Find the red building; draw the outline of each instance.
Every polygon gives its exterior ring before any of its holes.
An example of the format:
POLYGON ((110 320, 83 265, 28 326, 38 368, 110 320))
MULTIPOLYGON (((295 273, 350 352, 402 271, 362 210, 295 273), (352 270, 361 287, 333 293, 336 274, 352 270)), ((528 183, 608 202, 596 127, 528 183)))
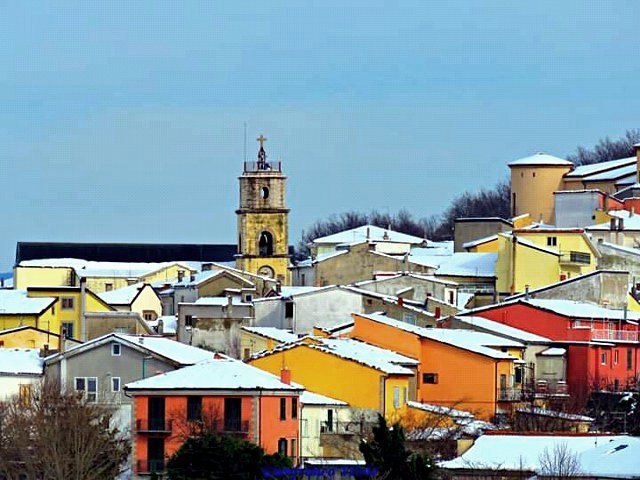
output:
POLYGON ((293 458, 295 462, 299 456, 299 427, 300 407, 299 396, 303 389, 300 385, 292 385, 287 370, 280 378, 262 370, 229 358, 217 358, 212 361, 158 375, 125 385, 125 391, 134 398, 133 409, 132 441, 134 473, 139 477, 164 470, 166 460, 179 449, 190 433, 199 428, 239 437, 258 444, 268 453, 280 453, 293 458))
POLYGON ((638 323, 640 317, 637 313, 605 308, 594 304, 569 300, 531 299, 520 298, 516 300, 471 310, 460 315, 469 314, 479 316, 526 331, 552 339, 567 350, 567 380, 570 392, 576 396, 596 389, 613 391, 636 386, 640 379, 638 365, 640 349, 638 323))

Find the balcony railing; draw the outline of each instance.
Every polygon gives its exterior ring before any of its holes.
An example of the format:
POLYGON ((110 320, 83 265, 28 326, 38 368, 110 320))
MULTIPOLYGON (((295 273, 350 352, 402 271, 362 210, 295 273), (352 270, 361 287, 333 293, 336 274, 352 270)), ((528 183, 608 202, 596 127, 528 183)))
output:
POLYGON ((349 435, 362 434, 372 430, 374 424, 370 422, 360 421, 344 422, 346 421, 332 421, 334 422, 320 421, 320 433, 323 434, 349 435))
POLYGON ((561 253, 560 262, 563 263, 585 265, 589 265, 591 262, 591 255, 588 253, 573 251, 562 251, 561 253))
POLYGON ((519 401, 523 399, 522 389, 518 388, 499 388, 497 392, 497 397, 498 401, 502 401, 506 402, 511 401, 519 401))
POLYGON ((249 421, 224 420, 214 422, 214 427, 215 431, 225 434, 232 435, 246 435, 249 433, 249 429, 250 425, 249 421))
POLYGON ((536 379, 534 386, 534 393, 537 395, 568 395, 568 386, 566 381, 558 380, 554 380, 536 379))
POLYGON ((257 161, 249 161, 244 163, 244 172, 281 172, 281 161, 267 161, 263 162, 257 161))
POLYGON ((172 420, 157 419, 153 419, 147 420, 137 419, 135 426, 136 433, 170 433, 172 430, 172 420))
POLYGON ((165 463, 164 459, 159 459, 157 460, 139 460, 136 462, 137 472, 139 474, 143 474, 160 473, 164 472, 165 467, 165 463))
POLYGON ((591 340, 612 340, 630 342, 639 342, 639 336, 638 332, 634 331, 615 330, 603 329, 591 329, 591 340))

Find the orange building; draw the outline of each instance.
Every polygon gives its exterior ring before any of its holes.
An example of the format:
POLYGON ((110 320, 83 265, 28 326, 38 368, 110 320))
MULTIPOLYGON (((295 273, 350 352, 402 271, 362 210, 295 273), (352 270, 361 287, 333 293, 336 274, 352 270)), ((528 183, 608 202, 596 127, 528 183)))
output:
POLYGON ((419 359, 415 398, 419 402, 436 404, 472 412, 480 419, 490 419, 501 411, 510 411, 514 403, 521 400, 521 389, 522 371, 518 368, 523 362, 524 345, 518 342, 477 331, 436 328, 422 328, 378 314, 353 314, 355 324, 351 337, 385 348, 419 359))
POLYGON ((125 386, 125 391, 134 398, 132 434, 133 462, 134 472, 138 477, 163 472, 167 459, 178 450, 194 428, 204 428, 208 431, 237 436, 259 445, 269 454, 278 452, 292 458, 295 462, 299 456, 299 429, 300 407, 299 396, 303 389, 300 385, 291 384, 289 371, 282 371, 281 378, 227 357, 221 357, 213 360, 134 382, 125 386))

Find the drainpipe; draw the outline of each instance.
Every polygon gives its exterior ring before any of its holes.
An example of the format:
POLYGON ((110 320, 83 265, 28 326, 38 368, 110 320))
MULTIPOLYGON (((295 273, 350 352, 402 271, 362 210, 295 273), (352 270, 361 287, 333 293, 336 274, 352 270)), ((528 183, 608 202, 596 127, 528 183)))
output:
POLYGON ((86 342, 88 337, 87 332, 86 306, 86 277, 80 277, 80 297, 81 319, 81 328, 82 332, 81 336, 82 340, 86 342))

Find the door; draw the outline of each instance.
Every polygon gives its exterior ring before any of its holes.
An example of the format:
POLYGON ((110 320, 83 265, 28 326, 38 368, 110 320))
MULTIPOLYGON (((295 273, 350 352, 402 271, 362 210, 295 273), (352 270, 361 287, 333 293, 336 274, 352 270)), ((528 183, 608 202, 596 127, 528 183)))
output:
POLYGON ((148 414, 149 430, 154 431, 161 431, 165 430, 165 401, 164 397, 150 397, 148 401, 148 414))
POLYGON ((241 420, 242 416, 241 407, 241 398, 225 398, 224 409, 224 430, 231 432, 237 432, 241 431, 241 420))
POLYGON ((327 412, 327 422, 326 431, 328 432, 332 432, 334 431, 333 426, 333 411, 332 409, 328 409, 327 412))
POLYGON ((160 472, 164 470, 164 438, 149 438, 147 445, 148 472, 160 472))

